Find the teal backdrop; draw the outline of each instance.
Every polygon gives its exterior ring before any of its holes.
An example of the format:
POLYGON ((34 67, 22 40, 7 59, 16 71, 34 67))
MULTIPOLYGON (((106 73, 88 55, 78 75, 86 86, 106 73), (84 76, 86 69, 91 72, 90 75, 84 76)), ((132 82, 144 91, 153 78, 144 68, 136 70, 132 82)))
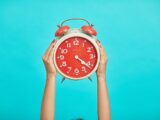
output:
MULTIPOLYGON (((135 0, 131 1, 127 0, 81 0, 77 1, 71 0, 19 0, 1 0, 0 3, 0 120, 40 120, 40 108, 45 85, 46 75, 44 66, 41 58, 47 48, 54 37, 54 33, 57 29, 56 25, 65 19, 69 18, 78 17, 85 18, 95 25, 94 26, 98 33, 98 37, 107 52, 109 59, 107 69, 107 85, 109 93, 112 120, 160 120, 160 0, 135 0)), ((95 73, 91 76, 93 83, 86 79, 86 80, 75 82, 66 80, 62 85, 61 82, 62 76, 58 74, 56 80, 56 120, 70 120, 73 118, 84 118, 84 120, 97 120, 97 87, 96 76, 95 73)), ((84 22, 77 21, 65 23, 77 28, 83 26, 84 22)))

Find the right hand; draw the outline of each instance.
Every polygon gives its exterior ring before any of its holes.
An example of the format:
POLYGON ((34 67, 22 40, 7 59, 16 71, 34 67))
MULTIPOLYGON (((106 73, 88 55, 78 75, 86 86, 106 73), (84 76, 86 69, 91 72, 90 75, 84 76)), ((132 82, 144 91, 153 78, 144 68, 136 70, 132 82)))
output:
POLYGON ((97 77, 100 78, 105 78, 106 76, 106 66, 108 61, 108 57, 103 46, 102 45, 99 41, 96 41, 97 45, 98 44, 100 52, 100 62, 96 72, 97 73, 97 77))
POLYGON ((49 77, 55 77, 56 75, 56 70, 55 66, 53 62, 54 58, 53 60, 54 48, 56 41, 57 40, 53 40, 52 42, 46 51, 42 58, 42 59, 44 63, 47 75, 47 79, 49 77))

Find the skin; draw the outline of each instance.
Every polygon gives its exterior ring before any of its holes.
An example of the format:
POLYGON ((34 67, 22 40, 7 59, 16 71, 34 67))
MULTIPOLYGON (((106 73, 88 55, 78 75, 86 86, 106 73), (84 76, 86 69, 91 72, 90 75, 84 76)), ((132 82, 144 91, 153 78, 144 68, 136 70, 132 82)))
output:
POLYGON ((98 42, 97 43, 99 47, 100 53, 100 63, 96 72, 97 78, 97 86, 98 90, 97 88, 98 92, 97 91, 98 95, 98 120, 108 120, 112 119, 110 117, 110 108, 109 101, 108 92, 106 84, 106 70, 108 59, 108 57, 103 46, 98 42))
MULTIPOLYGON (((42 58, 43 61, 45 66, 46 72, 46 84, 43 97, 41 109, 41 117, 40 115, 41 120, 54 120, 55 112, 55 98, 56 88, 55 90, 56 78, 57 72, 55 67, 53 63, 53 56, 54 48, 56 41, 54 40, 46 51, 42 58)), ((96 41, 97 45, 99 46, 100 54, 100 62, 98 67, 96 71, 97 81, 97 85, 98 95, 98 104, 97 102, 98 108, 98 120, 110 120, 110 108, 109 101, 108 92, 106 84, 106 70, 108 59, 108 57, 105 51, 105 50, 99 41, 96 41)))

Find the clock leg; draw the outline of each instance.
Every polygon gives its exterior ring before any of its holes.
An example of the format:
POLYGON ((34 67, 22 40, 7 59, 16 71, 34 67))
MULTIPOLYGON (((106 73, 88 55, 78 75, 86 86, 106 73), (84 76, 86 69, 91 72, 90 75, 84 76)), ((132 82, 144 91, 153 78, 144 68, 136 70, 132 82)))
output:
POLYGON ((91 77, 88 77, 88 78, 92 83, 92 81, 91 77))
POLYGON ((65 77, 63 77, 61 83, 63 83, 65 79, 65 77))

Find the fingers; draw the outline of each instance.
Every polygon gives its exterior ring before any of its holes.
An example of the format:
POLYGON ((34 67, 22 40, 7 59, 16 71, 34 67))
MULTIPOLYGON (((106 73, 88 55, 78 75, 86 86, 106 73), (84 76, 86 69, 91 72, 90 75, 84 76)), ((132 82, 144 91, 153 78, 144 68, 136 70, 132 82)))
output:
POLYGON ((45 53, 42 58, 45 59, 47 59, 50 52, 56 41, 57 40, 53 40, 50 45, 47 49, 45 53))
POLYGON ((105 52, 104 48, 100 42, 100 41, 97 40, 96 43, 98 44, 101 56, 102 55, 106 54, 105 53, 105 52))
POLYGON ((96 41, 97 45, 98 44, 100 52, 101 60, 102 61, 106 62, 107 60, 108 62, 108 57, 103 46, 102 45, 99 41, 96 41))
POLYGON ((51 61, 53 60, 54 48, 56 42, 55 42, 52 47, 50 51, 48 56, 48 60, 51 61))

